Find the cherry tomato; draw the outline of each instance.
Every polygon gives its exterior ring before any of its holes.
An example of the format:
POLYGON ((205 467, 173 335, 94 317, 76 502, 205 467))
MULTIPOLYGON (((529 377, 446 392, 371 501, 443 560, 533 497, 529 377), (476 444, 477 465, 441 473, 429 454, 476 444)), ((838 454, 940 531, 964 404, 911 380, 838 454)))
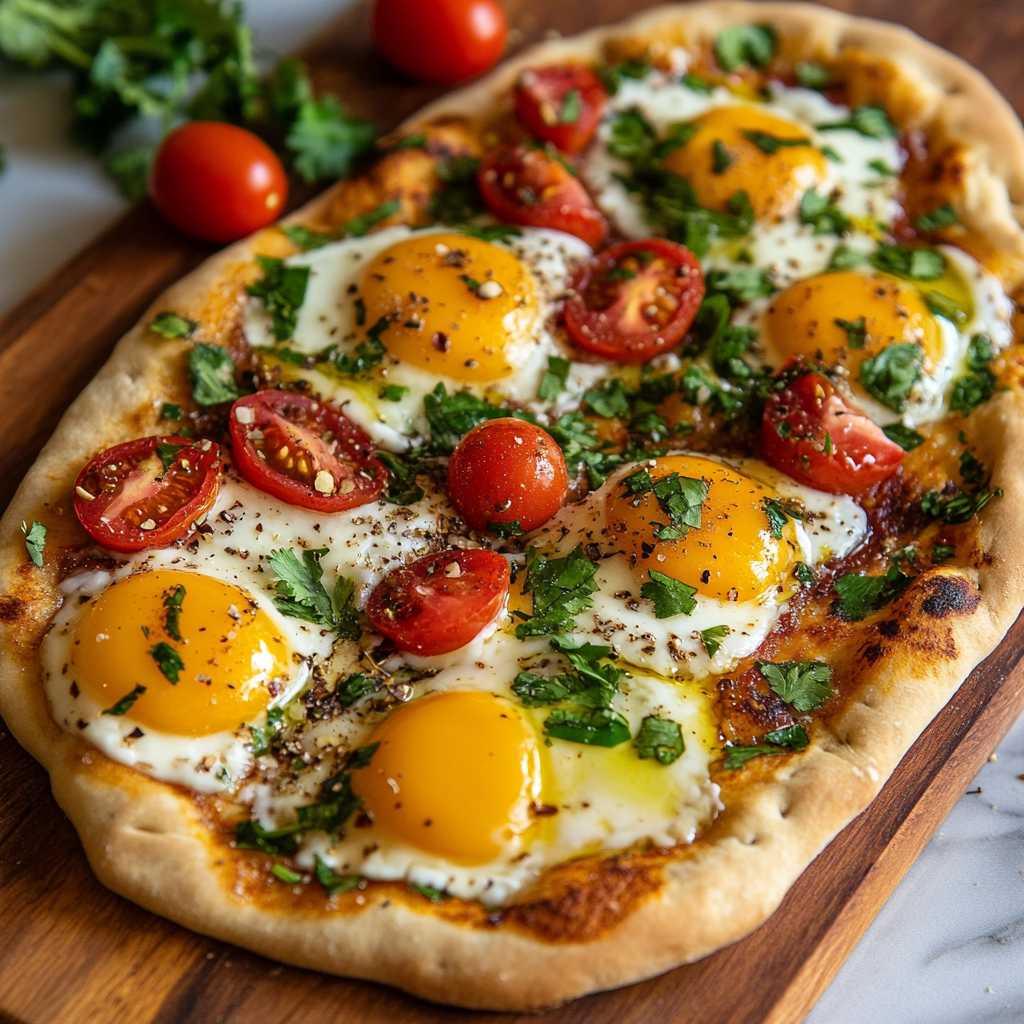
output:
POLYGON ((296 393, 268 389, 238 400, 231 409, 230 428, 233 460, 242 476, 254 486, 287 503, 327 513, 344 511, 374 500, 386 486, 387 474, 383 465, 374 457, 374 444, 366 434, 333 406, 296 393))
POLYGON ((767 401, 760 431, 760 451, 765 461, 800 482, 826 492, 856 495, 893 474, 903 460, 904 451, 887 437, 877 425, 839 394, 828 378, 811 370, 793 379, 791 375, 799 370, 799 364, 791 364, 784 369, 782 380, 790 379, 784 388, 772 392, 767 401))
POLYGON ((490 420, 475 426, 455 448, 448 466, 448 489, 454 505, 473 530, 495 532, 490 525, 517 523, 521 532, 527 532, 541 526, 563 506, 568 488, 567 470, 563 454, 554 439, 543 429, 521 420, 509 417, 490 420))
POLYGON ((221 243, 237 240, 274 221, 283 212, 288 193, 287 177, 280 161, 271 148, 254 134, 240 127, 221 122, 197 121, 186 123, 166 136, 156 154, 149 181, 149 194, 164 217, 183 232, 204 240, 221 243))
POLYGON ((495 0, 376 0, 372 17, 372 33, 375 44, 386 60, 398 70, 414 78, 433 83, 450 84, 477 76, 495 64, 504 51, 507 34, 507 22, 501 5, 495 0))
POLYGON ((478 173, 479 184, 485 203, 493 214, 505 223, 555 229, 575 235, 596 249, 604 240, 609 229, 606 220, 594 204, 582 183, 562 161, 541 148, 506 143, 486 155, 481 162, 478 173))
POLYGON ((567 154, 580 152, 590 143, 600 122, 607 99, 607 93, 602 82, 592 70, 581 65, 561 65, 529 70, 521 74, 515 93, 515 113, 522 125, 536 138, 551 143, 567 154))
POLYGON ((510 576, 508 563, 501 555, 489 550, 451 550, 428 555, 391 573, 373 589, 366 606, 366 613, 374 629, 391 640, 401 649, 425 656, 446 654, 463 647, 475 638, 500 612, 509 588, 510 576))
POLYGON ((76 514, 85 531, 97 542, 110 550, 128 552, 167 546, 189 535, 213 506, 219 490, 221 474, 220 451, 212 442, 169 436, 151 436, 116 445, 95 456, 83 469, 76 480, 73 503, 76 514))
POLYGON ((572 282, 573 295, 564 307, 565 323, 573 339, 583 348, 606 358, 626 362, 644 362, 679 343, 690 327, 704 294, 704 281, 699 261, 686 247, 666 240, 654 238, 614 244, 580 266, 572 282))

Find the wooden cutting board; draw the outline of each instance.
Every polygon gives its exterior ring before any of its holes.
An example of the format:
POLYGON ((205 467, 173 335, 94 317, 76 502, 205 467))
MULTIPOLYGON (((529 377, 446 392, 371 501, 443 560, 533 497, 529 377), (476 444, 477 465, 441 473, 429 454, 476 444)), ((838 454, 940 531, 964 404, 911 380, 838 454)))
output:
MULTIPOLYGON (((11 738, 0 721, 0 1020, 24 1024, 278 1024, 362 1024, 529 1021, 531 1016, 483 1014, 428 1005, 389 988, 291 969, 191 932, 151 915, 102 888, 90 872, 75 833, 50 797, 47 776, 11 738)), ((544 1016, 545 1024, 775 1024, 802 1020, 884 902, 1024 706, 1024 617, 991 658, 975 671, 902 762, 880 797, 831 844, 796 883, 775 915, 754 935, 700 962, 620 991, 587 998, 544 1016)), ((157 293, 212 251, 175 233, 144 203, 129 213, 0 322, 0 508, 5 506, 65 408, 103 362, 113 345, 157 293)), ((895 17, 983 69, 1020 110, 1024 107, 1024 12, 1018 0, 902 0, 834 0, 830 5, 855 14, 895 17)), ((438 90, 402 81, 385 69, 369 47, 366 12, 362 7, 346 16, 307 53, 319 85, 337 92, 355 112, 373 117, 384 131, 435 96, 438 90)), ((647 0, 504 0, 520 46, 555 30, 566 34, 618 19, 649 5, 647 0)))

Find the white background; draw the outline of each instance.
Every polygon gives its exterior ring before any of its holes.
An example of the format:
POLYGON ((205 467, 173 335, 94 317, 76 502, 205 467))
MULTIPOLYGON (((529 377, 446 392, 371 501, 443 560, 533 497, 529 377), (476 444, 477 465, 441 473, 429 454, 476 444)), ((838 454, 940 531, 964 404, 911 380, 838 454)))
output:
MULTIPOLYGON (((997 761, 986 765, 972 788, 983 792, 964 796, 885 907, 808 1019, 813 1024, 1018 1024, 1024 1020, 1024 781, 1024 719, 999 748, 997 761)), ((127 208, 96 162, 67 142, 65 129, 70 116, 68 81, 60 74, 26 74, 0 65, 0 142, 6 147, 8 168, 0 180, 0 316, 127 208)), ((346 0, 247 0, 247 18, 257 29, 257 44, 282 52, 297 48, 344 7, 346 0)))

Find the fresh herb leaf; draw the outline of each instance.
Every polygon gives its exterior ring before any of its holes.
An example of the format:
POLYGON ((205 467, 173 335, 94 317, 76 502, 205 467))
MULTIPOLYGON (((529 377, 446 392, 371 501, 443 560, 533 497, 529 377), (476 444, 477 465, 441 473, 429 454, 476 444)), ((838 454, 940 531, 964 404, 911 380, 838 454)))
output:
POLYGON ((138 684, 131 692, 121 699, 111 707, 100 712, 105 715, 116 716, 124 716, 132 707, 140 695, 146 692, 146 687, 138 684))
POLYGON ((614 747, 630 739, 629 724, 622 715, 608 708, 599 707, 589 711, 554 709, 544 723, 544 730, 546 735, 572 742, 605 747, 614 747))
POLYGON ((713 161, 712 166, 712 170, 717 176, 723 173, 733 164, 734 159, 727 150, 723 142, 719 140, 715 140, 712 147, 713 161))
POLYGON ((193 381, 193 398, 199 405, 210 406, 237 400, 241 396, 235 381, 235 366, 228 352, 219 346, 200 343, 195 345, 189 354, 189 371, 193 381))
POLYGON ((876 159, 869 162, 867 166, 883 177, 896 177, 899 173, 884 161, 880 159, 876 159))
POLYGON ((959 468, 960 474, 965 483, 979 489, 984 483, 988 475, 982 463, 968 450, 964 450, 959 457, 959 468))
POLYGON ((537 422, 536 417, 526 412, 494 406, 478 398, 466 389, 449 395, 443 383, 438 383, 432 392, 424 397, 424 410, 430 429, 432 450, 439 454, 450 454, 459 440, 475 426, 489 419, 508 417, 518 418, 533 423, 537 422))
POLYGON ((710 485, 707 481, 684 477, 675 472, 654 482, 651 488, 661 509, 669 518, 673 527, 680 531, 680 537, 685 537, 688 528, 700 529, 702 525, 702 515, 703 503, 707 497, 710 485))
POLYGON ((283 259, 258 254, 255 259, 265 273, 262 279, 246 287, 247 294, 261 299, 272 320, 272 331, 276 341, 284 341, 292 338, 297 322, 299 309, 304 302, 310 271, 309 266, 288 266, 283 259))
POLYGON ((160 415, 160 419, 165 420, 181 420, 183 417, 183 411, 180 405, 164 402, 161 408, 160 415))
POLYGON ((504 522, 496 521, 487 521, 486 528, 490 533, 496 537, 503 539, 507 539, 512 536, 523 535, 523 531, 519 520, 513 520, 504 522))
POLYGON ((910 582, 911 577, 904 574, 896 565, 892 565, 884 576, 879 577, 855 574, 847 574, 835 580, 834 588, 839 597, 834 607, 837 613, 848 621, 859 621, 872 612, 883 606, 903 591, 910 582))
POLYGON ((677 722, 656 716, 647 716, 643 720, 639 731, 633 742, 641 759, 654 759, 660 764, 668 766, 673 763, 684 753, 685 747, 681 727, 677 722))
POLYGON ((418 475, 425 468, 422 460, 410 458, 404 459, 387 451, 379 450, 375 454, 376 458, 384 464, 389 474, 387 501, 394 504, 408 506, 424 498, 424 489, 416 483, 418 475))
POLYGON ((275 707, 268 710, 265 723, 261 726, 249 725, 251 737, 250 747, 253 758, 258 757, 268 752, 271 748, 272 741, 277 732, 277 728, 283 717, 283 708, 275 707))
POLYGON ((641 596, 653 604, 656 618, 660 619, 672 617, 681 614, 691 615, 697 604, 693 596, 697 592, 697 588, 676 580, 655 570, 649 570, 650 581, 641 585, 641 596))
POLYGON ((863 253, 843 245, 838 245, 833 252, 826 270, 844 270, 860 266, 869 260, 867 256, 863 253))
POLYGON ((942 253, 935 249, 923 247, 911 247, 903 245, 881 245, 870 257, 870 261, 879 270, 912 280, 936 280, 944 275, 946 267, 946 260, 942 253))
POLYGON ((933 314, 940 316, 959 326, 963 326, 968 320, 967 314, 956 300, 940 292, 930 290, 924 294, 925 301, 928 308, 933 314))
POLYGON ((478 158, 457 156, 448 158, 437 165, 437 173, 442 186, 435 192, 425 212, 434 221, 446 224, 463 224, 486 212, 477 181, 478 158))
POLYGON ((777 290, 770 280, 765 270, 756 268, 742 268, 733 270, 709 270, 705 278, 708 295, 718 293, 725 296, 731 305, 741 305, 772 294, 777 290))
POLYGON ((768 155, 774 155, 780 148, 810 146, 810 139, 805 137, 799 138, 789 138, 779 137, 762 131, 752 130, 744 130, 743 135, 763 152, 768 155))
POLYGON ((774 693, 801 712, 819 709, 834 693, 831 681, 833 673, 831 668, 821 661, 808 660, 801 662, 787 662, 781 663, 757 662, 757 667, 774 693))
POLYGON ((290 855, 296 852, 299 843, 295 833, 300 830, 294 826, 273 830, 265 829, 258 821, 246 820, 237 823, 235 843, 236 847, 243 849, 257 849, 272 855, 290 855))
POLYGON ((380 388, 378 395, 383 400, 394 402, 400 402, 411 389, 405 386, 391 384, 387 384, 380 388))
POLYGON ((718 625, 700 631, 700 635, 701 641, 709 657, 713 658, 721 646, 722 641, 729 635, 731 631, 730 627, 723 625, 718 625))
POLYGON ((521 229, 512 225, 501 224, 503 225, 487 225, 483 226, 463 225, 459 227, 460 233, 486 241, 506 241, 512 237, 518 237, 522 235, 521 229))
POLYGON ((565 387, 571 367, 571 360, 557 356, 548 356, 548 368, 541 381, 537 397, 546 402, 554 401, 565 387))
POLYGON ((155 451, 157 455, 161 460, 163 473, 166 474, 177 459, 178 454, 184 449, 190 446, 187 445, 165 442, 157 443, 155 451))
POLYGON ((150 329, 166 338, 172 339, 179 338, 187 338, 191 336, 198 326, 197 322, 180 316, 172 312, 160 312, 150 324, 150 329))
POLYGON ((911 391, 921 376, 924 352, 921 346, 915 343, 901 342, 891 344, 882 350, 873 358, 865 360, 861 365, 859 380, 865 390, 888 408, 901 413, 907 408, 911 391))
POLYGON ((782 539, 784 528, 788 520, 804 520, 804 512, 791 502, 784 503, 777 499, 764 498, 763 503, 763 508, 768 520, 771 536, 775 539, 782 539))
POLYGON ((828 87, 832 81, 832 76, 830 70, 821 64, 807 61, 797 61, 794 70, 797 81, 802 87, 818 90, 822 90, 828 87))
POLYGON ((334 590, 329 596, 322 582, 323 570, 320 565, 320 558, 328 552, 328 548, 303 550, 301 561, 292 549, 281 549, 272 552, 269 559, 271 568, 277 576, 275 605, 282 614, 331 627, 344 639, 358 639, 360 632, 357 612, 351 606, 351 599, 354 592, 354 583, 346 577, 340 576, 336 582, 334 590))
POLYGON ((900 132, 892 123, 885 109, 879 106, 867 104, 856 108, 847 120, 839 122, 817 125, 817 131, 841 130, 846 129, 855 131, 868 137, 879 139, 898 138, 900 132))
POLYGON ((181 672, 184 668, 184 662, 176 650, 165 642, 159 642, 152 647, 149 652, 163 675, 173 684, 177 684, 181 672))
POLYGON ((182 642, 182 636, 180 632, 180 613, 186 593, 186 588, 180 584, 172 589, 164 592, 162 604, 165 610, 165 627, 168 634, 175 641, 182 642))
POLYGON ((355 673, 337 684, 335 691, 335 696, 341 706, 347 708, 352 706, 364 696, 376 691, 379 685, 378 680, 363 673, 355 673))
POLYGON ((610 95, 614 95, 618 90, 623 79, 642 80, 653 70, 653 66, 647 59, 632 59, 616 65, 597 65, 596 71, 610 95))
POLYGON ((807 564, 803 562, 797 562, 794 571, 794 575, 801 584, 806 586, 813 585, 815 581, 815 577, 813 569, 807 564))
POLYGON ((994 355, 990 337, 986 334, 975 334, 970 340, 966 362, 967 373, 955 380, 950 399, 950 409, 966 416, 976 407, 989 399, 995 391, 997 379, 989 367, 989 362, 994 355))
POLYGON ((371 211, 353 218, 343 225, 339 231, 328 233, 318 232, 301 225, 286 225, 281 229, 294 244, 303 249, 310 250, 320 248, 331 242, 346 238, 364 237, 376 224, 401 210, 401 204, 396 200, 391 200, 379 205, 371 211))
POLYGON ((349 375, 364 373, 380 364, 385 354, 386 350, 381 338, 392 322, 391 317, 385 314, 367 332, 368 341, 359 343, 352 352, 338 353, 333 360, 335 368, 341 373, 349 375))
POLYGON ((935 232, 959 223, 957 213, 950 204, 944 204, 920 216, 914 220, 914 227, 923 232, 935 232))
POLYGON ((812 226, 814 235, 833 234, 842 235, 851 229, 851 221, 829 197, 819 193, 812 187, 805 192, 800 204, 800 223, 812 226))
POLYGON ((933 564, 940 564, 953 557, 956 553, 956 549, 955 545, 943 544, 935 544, 932 549, 931 560, 933 564))
POLYGON ((533 636, 546 636, 568 632, 573 628, 575 616, 590 608, 593 603, 591 596, 598 588, 593 578, 598 565, 585 556, 581 545, 577 545, 569 554, 561 558, 550 558, 538 555, 533 548, 528 552, 526 577, 522 592, 533 594, 532 614, 528 616, 518 613, 524 620, 515 628, 518 640, 533 636))
POLYGON ((306 182, 311 182, 324 178, 339 178, 348 174, 354 160, 369 150, 376 136, 372 122, 348 116, 334 96, 328 95, 317 101, 309 98, 300 105, 297 116, 286 137, 285 144, 295 155, 294 167, 306 182))
POLYGON ((276 862, 271 869, 271 873, 278 879, 284 883, 290 885, 294 885, 302 882, 302 875, 298 874, 282 864, 276 862))
POLYGON ((785 750, 769 746, 748 746, 739 745, 726 748, 725 770, 737 770, 743 768, 748 761, 761 756, 775 756, 783 754, 785 750))
POLYGON ((561 111, 559 115, 559 123, 564 124, 574 124, 578 119, 581 111, 580 94, 580 89, 570 89, 563 96, 561 111))
POLYGON ((326 889, 329 897, 335 896, 360 886, 364 880, 358 875, 339 875, 335 873, 319 854, 315 854, 315 875, 317 882, 326 889))
POLYGON ((693 72, 687 72, 682 79, 682 84, 692 91, 704 94, 710 94, 713 90, 713 84, 705 78, 693 72))
POLYGON ((731 27, 719 33, 714 45, 714 51, 718 63, 725 72, 732 72, 746 62, 756 68, 764 68, 770 63, 775 51, 777 37, 774 28, 768 24, 745 24, 731 27))
POLYGON ((550 678, 540 676, 525 671, 518 673, 511 686, 512 690, 526 707, 541 706, 560 702, 566 699, 570 694, 569 689, 560 682, 558 676, 550 678))
POLYGON ((37 567, 41 568, 43 563, 43 554, 48 528, 38 521, 34 521, 26 528, 23 523, 23 531, 25 535, 25 547, 31 562, 37 567))
POLYGON ((796 751, 806 748, 809 744, 809 739, 803 726, 796 724, 790 726, 771 731, 764 736, 766 743, 796 751))
POLYGON ((866 318, 863 316, 855 321, 850 321, 839 318, 835 318, 834 323, 847 333, 848 346, 851 350, 856 349, 864 349, 867 335, 866 324, 866 318))
POLYGON ((430 886, 415 884, 410 883, 408 887, 411 891, 423 896, 431 902, 436 904, 445 902, 451 898, 449 894, 430 886))
POLYGON ((984 490, 971 494, 960 494, 950 497, 942 497, 934 490, 926 492, 921 501, 921 509, 928 515, 941 519, 949 525, 959 525, 967 522, 980 512, 992 499, 1002 497, 1004 492, 1000 489, 991 492, 984 490))
POLYGON ((883 432, 887 437, 906 451, 911 451, 923 443, 926 439, 922 434, 902 424, 897 423, 882 427, 883 432))

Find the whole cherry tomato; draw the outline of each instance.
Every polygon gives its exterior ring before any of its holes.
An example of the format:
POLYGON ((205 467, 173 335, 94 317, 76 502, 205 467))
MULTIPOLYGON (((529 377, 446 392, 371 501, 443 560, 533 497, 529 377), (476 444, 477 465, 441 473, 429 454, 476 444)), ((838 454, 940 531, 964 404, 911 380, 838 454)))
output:
POLYGON ((608 232, 607 222, 593 202, 583 184, 561 159, 542 148, 506 143, 484 155, 478 171, 478 181, 485 204, 498 219, 506 223, 559 230, 575 235, 595 248, 603 242, 608 232))
POLYGON ((101 545, 114 551, 131 552, 166 546, 191 534, 213 505, 220 489, 221 463, 218 446, 209 441, 198 441, 172 436, 150 436, 117 445, 98 454, 83 469, 76 480, 73 504, 78 519, 88 534, 101 545))
POLYGON ((428 555, 391 573, 372 590, 366 606, 366 613, 374 630, 391 639, 401 649, 425 656, 446 654, 463 647, 475 638, 500 612, 509 588, 510 574, 508 562, 498 553, 488 550, 451 550, 428 555))
POLYGON ((581 265, 572 282, 573 295, 564 306, 565 325, 576 343, 589 351, 609 359, 626 362, 644 362, 679 343, 687 332, 701 303, 705 289, 701 267, 695 256, 684 246, 662 239, 651 239, 614 244, 581 265))
POLYGON ((364 432, 334 407, 297 393, 269 389, 240 399, 231 407, 230 428, 233 460, 242 476, 255 487, 287 503, 327 513, 344 511, 372 501, 383 491, 387 481, 387 470, 374 456, 374 444, 364 432))
POLYGON ((168 134, 157 151, 149 179, 149 194, 164 217, 183 232, 204 240, 221 243, 237 240, 272 222, 283 213, 288 193, 287 177, 280 161, 271 148, 258 137, 245 129, 222 122, 197 121, 187 123, 168 134))
POLYGON ((570 154, 580 152, 590 143, 601 120, 607 99, 606 89, 598 76, 586 66, 569 64, 526 70, 520 76, 515 93, 515 112, 522 125, 537 139, 554 144, 558 149, 570 154))
POLYGON ((498 0, 375 0, 372 18, 372 33, 375 45, 388 62, 398 70, 416 79, 441 84, 451 84, 477 76, 495 64, 504 51, 507 34, 507 21, 498 0))
POLYGON ((893 474, 902 462, 905 452, 884 434, 881 428, 838 393, 827 377, 811 370, 801 373, 799 362, 785 367, 779 379, 786 386, 772 392, 767 400, 760 432, 760 452, 765 461, 800 482, 825 492, 857 495, 893 474))
POLYGON ((455 448, 448 465, 448 488, 453 503, 472 529, 493 532, 528 532, 542 525, 564 505, 568 484, 566 464, 561 449, 543 428, 509 417, 485 421, 472 429, 455 448), (501 524, 507 524, 506 531, 501 531, 501 524))

